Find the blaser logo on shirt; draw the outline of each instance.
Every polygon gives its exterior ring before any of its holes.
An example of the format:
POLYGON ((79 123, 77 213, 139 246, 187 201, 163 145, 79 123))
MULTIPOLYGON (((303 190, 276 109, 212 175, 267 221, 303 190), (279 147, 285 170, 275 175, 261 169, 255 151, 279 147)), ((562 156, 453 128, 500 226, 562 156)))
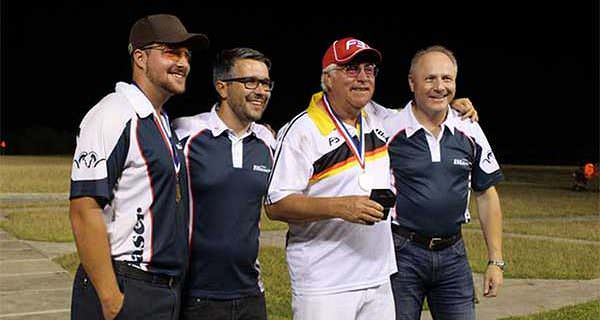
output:
POLYGON ((471 164, 468 160, 464 159, 453 159, 453 163, 454 165, 463 166, 470 166, 471 164))
POLYGON ((270 173, 271 171, 272 170, 268 168, 264 165, 255 165, 257 164, 253 165, 253 171, 257 171, 266 173, 270 173))
POLYGON ((133 229, 135 233, 132 239, 133 244, 135 248, 131 255, 132 260, 131 263, 139 266, 143 259, 143 253, 145 240, 143 234, 145 230, 144 221, 144 216, 141 212, 143 211, 138 207, 136 217, 137 218, 136 223, 133 229))

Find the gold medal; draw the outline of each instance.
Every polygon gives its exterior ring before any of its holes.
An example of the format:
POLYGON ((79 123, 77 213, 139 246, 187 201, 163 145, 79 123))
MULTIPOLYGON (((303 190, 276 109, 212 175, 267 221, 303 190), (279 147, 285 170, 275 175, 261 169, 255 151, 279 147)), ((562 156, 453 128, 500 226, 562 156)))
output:
POLYGON ((373 179, 371 176, 364 172, 363 172, 359 175, 358 179, 358 183, 361 189, 365 191, 371 191, 373 183, 373 179))
MULTIPOLYGON (((176 198, 175 198, 177 203, 179 203, 181 199, 181 188, 179 182, 180 181, 177 181, 176 186, 176 198)), ((177 180, 179 180, 178 178, 177 180)))

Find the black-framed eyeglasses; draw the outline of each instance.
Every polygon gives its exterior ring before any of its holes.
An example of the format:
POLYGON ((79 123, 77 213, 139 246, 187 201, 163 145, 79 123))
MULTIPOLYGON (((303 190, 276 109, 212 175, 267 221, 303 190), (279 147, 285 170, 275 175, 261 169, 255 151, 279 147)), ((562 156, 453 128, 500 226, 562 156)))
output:
POLYGON ((163 56, 171 60, 177 60, 183 55, 190 62, 192 57, 192 51, 185 47, 171 47, 164 45, 158 45, 151 45, 141 48, 141 50, 157 50, 162 52, 163 56))
POLYGON ((265 91, 272 91, 274 86, 274 81, 267 79, 260 79, 253 77, 242 77, 238 78, 234 78, 226 79, 219 80, 225 82, 238 82, 243 84, 246 89, 253 90, 257 89, 260 84, 265 91))
POLYGON ((378 69, 377 65, 370 63, 366 63, 364 64, 348 64, 334 69, 338 70, 342 70, 348 77, 358 77, 361 71, 364 71, 365 75, 372 77, 376 77, 378 73, 379 69, 378 69))

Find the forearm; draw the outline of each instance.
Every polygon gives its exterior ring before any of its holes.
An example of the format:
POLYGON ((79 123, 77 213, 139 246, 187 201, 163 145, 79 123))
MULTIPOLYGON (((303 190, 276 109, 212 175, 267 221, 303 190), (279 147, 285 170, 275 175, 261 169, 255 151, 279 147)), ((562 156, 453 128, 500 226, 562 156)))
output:
POLYGON ((81 262, 97 293, 101 301, 110 299, 120 292, 112 265, 110 250, 107 233, 102 211, 92 198, 85 197, 72 200, 70 208, 70 215, 74 237, 81 262))
POLYGON ((477 204, 480 223, 486 243, 488 251, 488 259, 493 260, 502 260, 502 216, 499 199, 498 195, 494 187, 491 187, 477 196, 477 204))
POLYGON ((299 194, 292 194, 271 205, 267 205, 266 208, 267 215, 274 220, 279 220, 290 223, 298 223, 309 222, 333 218, 336 217, 335 212, 335 207, 334 202, 339 201, 339 198, 333 197, 325 197, 321 198, 313 197, 309 197, 299 194))

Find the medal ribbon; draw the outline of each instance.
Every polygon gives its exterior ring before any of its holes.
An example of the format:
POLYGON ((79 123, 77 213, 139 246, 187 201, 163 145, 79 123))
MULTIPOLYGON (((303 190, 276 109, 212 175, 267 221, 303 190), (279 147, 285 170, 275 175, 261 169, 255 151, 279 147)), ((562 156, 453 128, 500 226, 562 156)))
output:
MULTIPOLYGON (((167 145, 171 155, 175 169, 176 174, 178 175, 180 170, 180 163, 175 146, 172 140, 172 134, 168 135, 167 133, 173 133, 170 129, 168 117, 165 112, 162 112, 158 115, 161 119, 157 119, 153 114, 153 119, 155 123, 158 127, 162 137, 164 141, 167 145), (162 122, 164 118, 165 123, 162 122)), ((137 87, 140 92, 145 95, 145 94, 138 84, 133 80, 133 85, 137 87)))
POLYGON ((323 101, 326 107, 327 114, 333 122, 338 132, 344 139, 347 146, 349 147, 360 166, 363 171, 365 170, 365 153, 364 134, 362 116, 362 111, 359 117, 359 126, 360 130, 358 134, 360 138, 357 146, 351 137, 347 129, 345 124, 341 121, 337 115, 331 107, 325 94, 323 96, 323 101))
POLYGON ((154 116, 154 120, 158 126, 162 137, 164 141, 169 147, 170 154, 171 154, 176 173, 179 174, 180 168, 180 163, 175 146, 172 140, 172 134, 170 138, 167 132, 171 132, 168 126, 168 116, 164 113, 160 113, 162 114, 158 116, 162 118, 160 120, 155 117, 154 116), (163 119, 166 124, 163 123, 163 119))

